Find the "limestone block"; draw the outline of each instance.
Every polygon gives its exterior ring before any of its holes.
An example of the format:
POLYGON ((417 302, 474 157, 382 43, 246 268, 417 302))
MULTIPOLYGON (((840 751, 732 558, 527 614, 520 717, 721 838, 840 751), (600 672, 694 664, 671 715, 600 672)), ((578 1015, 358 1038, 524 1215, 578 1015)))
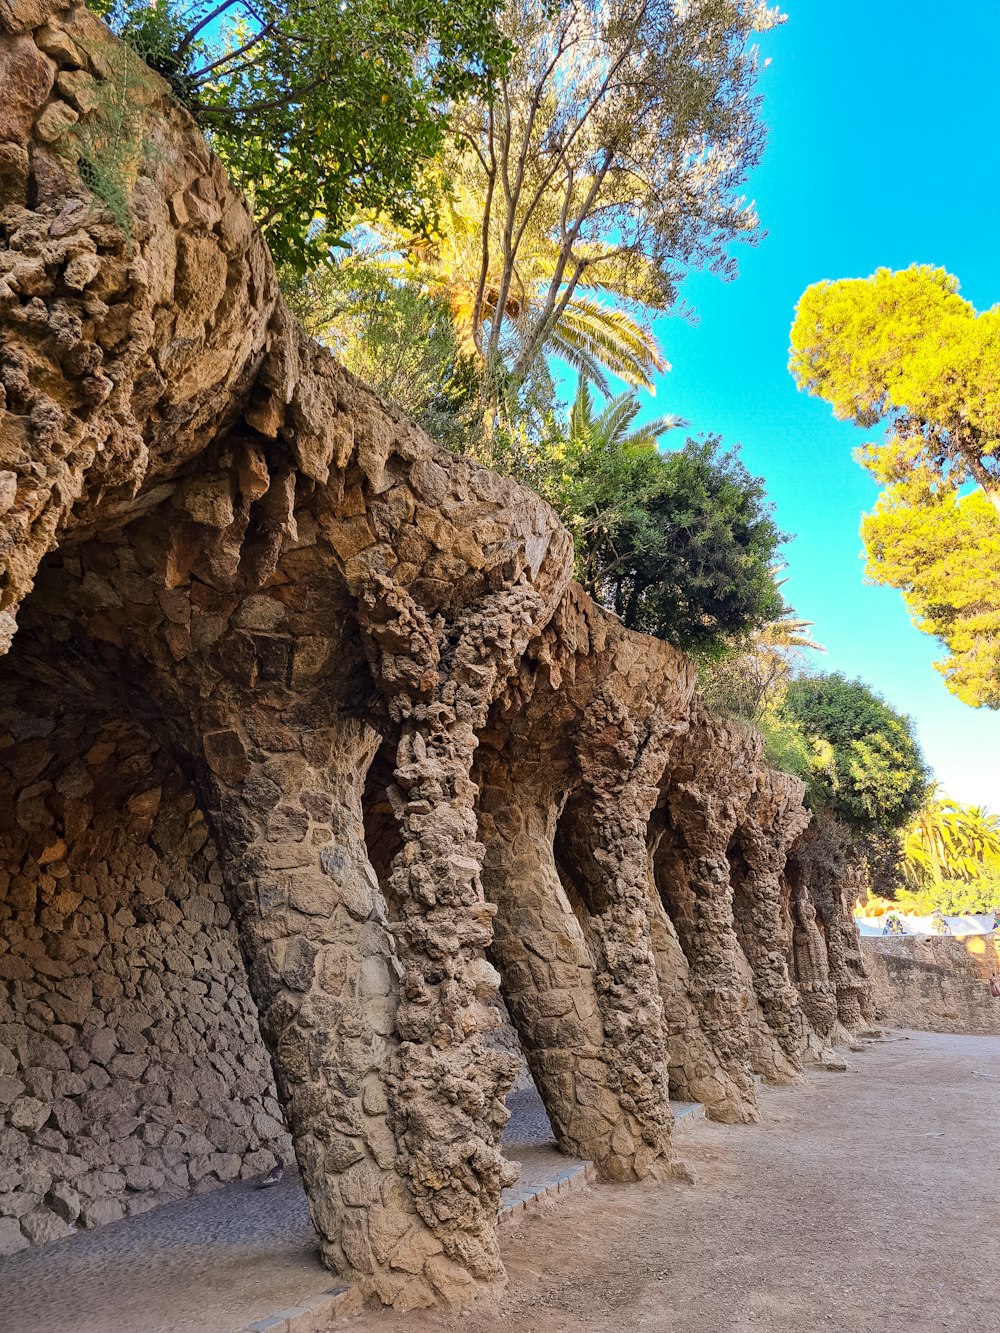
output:
POLYGON ((104 1197, 86 1201, 82 1207, 80 1216, 83 1227, 92 1228, 104 1225, 121 1219, 124 1215, 124 1210, 122 1205, 117 1199, 104 1197))
POLYGON ((68 1229, 67 1222, 47 1207, 35 1208, 20 1219, 21 1230, 31 1245, 39 1245, 57 1239, 66 1234, 68 1229))
POLYGON ((81 1205, 80 1194, 64 1181, 57 1181, 50 1190, 45 1199, 46 1204, 50 1210, 65 1222, 74 1223, 79 1216, 81 1205))
POLYGON ((9 1256, 29 1247, 30 1242, 23 1234, 18 1223, 14 1218, 0 1216, 0 1257, 9 1256))

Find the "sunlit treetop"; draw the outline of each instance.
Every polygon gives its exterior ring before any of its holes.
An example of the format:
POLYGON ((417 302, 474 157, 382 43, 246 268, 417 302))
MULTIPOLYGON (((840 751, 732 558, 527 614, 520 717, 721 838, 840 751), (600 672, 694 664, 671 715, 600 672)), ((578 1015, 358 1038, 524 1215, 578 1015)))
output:
POLYGON ((792 330, 790 368, 800 387, 830 403, 838 417, 868 428, 885 421, 889 429, 884 443, 864 449, 859 458, 883 482, 895 481, 916 466, 930 468, 937 484, 951 487, 974 481, 1000 513, 1000 306, 980 313, 959 294, 959 281, 942 269, 918 264, 896 273, 882 268, 869 278, 817 283, 806 290, 798 306, 792 330))
POLYGON ((168 79, 178 98, 196 117, 252 205, 276 261, 301 272, 327 257, 331 243, 362 210, 381 212, 415 228, 427 225, 429 207, 421 168, 440 148, 452 99, 486 83, 507 61, 510 46, 498 27, 499 0, 219 0, 158 0, 90 0, 91 5, 156 70, 168 79))

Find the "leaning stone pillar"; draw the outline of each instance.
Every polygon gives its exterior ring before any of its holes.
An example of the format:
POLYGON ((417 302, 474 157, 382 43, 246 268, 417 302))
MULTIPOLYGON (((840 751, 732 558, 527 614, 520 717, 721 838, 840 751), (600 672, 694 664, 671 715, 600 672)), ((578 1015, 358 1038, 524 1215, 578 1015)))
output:
POLYGON ((507 765, 499 754, 483 760, 479 808, 481 833, 485 843, 484 888, 497 910, 492 953, 501 975, 503 993, 535 1083, 542 1098, 559 1145, 566 1154, 594 1161, 600 1174, 607 1179, 632 1179, 635 1169, 636 1139, 612 1073, 618 1056, 608 1043, 600 1012, 593 960, 585 934, 582 903, 574 911, 556 868, 552 847, 562 800, 541 774, 538 784, 514 780, 519 764, 507 765))
POLYGON ((789 899, 792 916, 792 978, 797 990, 800 1006, 814 1030, 824 1039, 833 1033, 838 1017, 837 999, 830 977, 829 959, 823 932, 817 922, 816 908, 809 895, 807 888, 793 860, 790 856, 785 877, 789 887, 789 899))
POLYGON ((378 576, 366 583, 358 602, 380 680, 400 732, 392 785, 388 788, 402 843, 387 873, 391 921, 401 967, 400 1001, 395 1020, 401 1045, 391 1113, 399 1148, 399 1164, 418 1214, 443 1248, 425 1270, 443 1301, 455 1301, 471 1294, 470 1287, 503 1281, 496 1231, 500 1191, 517 1177, 499 1147, 508 1114, 503 1101, 517 1071, 511 1056, 487 1047, 481 1007, 483 955, 492 938, 493 905, 485 900, 481 878, 483 845, 478 841, 472 763, 478 736, 495 693, 530 637, 542 603, 536 591, 521 583, 459 610, 451 623, 427 616, 402 588, 378 576))
MULTIPOLYGON (((801 1070, 805 1039, 805 1022, 789 972, 791 948, 790 922, 785 914, 783 874, 787 858, 787 846, 808 820, 808 815, 797 802, 794 821, 785 820, 772 808, 766 828, 751 815, 739 830, 735 842, 745 864, 734 897, 734 910, 738 937, 753 974, 753 988, 763 1018, 792 1069, 801 1070)), ((759 797, 751 805, 760 806, 759 797)))
POLYGON ((674 926, 667 914, 656 888, 652 884, 649 899, 651 937, 662 1003, 669 1058, 669 1079, 671 1098, 702 1103, 708 1118, 725 1123, 755 1123, 760 1118, 752 1092, 752 1083, 739 1082, 725 1069, 702 1028, 700 1016, 691 996, 691 970, 674 926))
POLYGON ((397 1090, 398 1043, 396 1036, 400 968, 381 893, 365 849, 361 799, 366 773, 381 737, 363 721, 340 718, 324 729, 284 729, 296 719, 271 718, 265 723, 268 743, 282 747, 267 755, 246 733, 244 718, 262 727, 249 708, 241 715, 203 717, 202 748, 212 778, 210 804, 236 914, 249 976, 325 1263, 368 1295, 404 1309, 434 1301, 436 1264, 444 1264, 443 1245, 422 1217, 399 1170, 401 1146, 389 1106, 397 1090))
MULTIPOLYGON (((829 985, 835 995, 839 1022, 848 1033, 874 1020, 873 983, 861 948, 859 931, 853 915, 853 902, 866 892, 866 867, 861 851, 845 827, 832 817, 821 815, 802 835, 791 850, 791 870, 800 883, 803 896, 814 906, 822 927, 829 969, 829 985)), ((840 1039, 844 1033, 834 1033, 840 1039)))
POLYGON ((668 1172, 673 1118, 669 1103, 668 1054, 663 1009, 650 934, 649 903, 650 872, 646 833, 672 734, 672 718, 657 716, 638 722, 612 689, 600 692, 590 704, 574 739, 577 763, 584 781, 569 801, 557 828, 555 852, 559 866, 579 892, 587 911, 598 1001, 605 1035, 610 1083, 624 1114, 618 1127, 614 1179, 631 1179, 668 1172))
POLYGON ((734 1105, 741 1106, 737 1119, 749 1121, 759 1119, 750 1053, 750 1033, 747 1018, 747 1003, 737 965, 739 946, 733 927, 733 897, 727 858, 718 844, 719 811, 692 786, 682 785, 666 790, 658 817, 667 827, 656 847, 653 864, 655 885, 680 942, 689 967, 688 991, 705 1035, 732 1090, 734 1105))

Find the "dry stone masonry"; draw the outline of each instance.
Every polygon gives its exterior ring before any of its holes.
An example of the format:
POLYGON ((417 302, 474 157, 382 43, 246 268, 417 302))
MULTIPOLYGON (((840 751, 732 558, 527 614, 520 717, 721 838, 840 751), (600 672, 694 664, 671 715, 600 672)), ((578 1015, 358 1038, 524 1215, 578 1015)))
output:
POLYGON ((871 987, 848 908, 858 867, 834 828, 810 825, 799 782, 766 767, 759 736, 704 711, 691 663, 667 645, 629 632, 573 585, 570 537, 534 494, 438 448, 303 336, 279 297, 272 263, 247 210, 195 127, 154 74, 136 68, 98 20, 72 0, 0 0, 0 653, 0 1075, 0 1254, 258 1172, 294 1150, 325 1262, 366 1296, 400 1308, 465 1301, 505 1280, 495 1235, 500 1192, 517 1174, 499 1148, 515 1072, 498 985, 561 1145, 619 1182, 675 1173, 670 1096, 699 1101, 720 1121, 757 1120, 754 1074, 788 1081, 870 1011, 871 987), (79 162, 123 84, 143 130, 125 181, 129 216, 111 213, 83 182, 79 162))

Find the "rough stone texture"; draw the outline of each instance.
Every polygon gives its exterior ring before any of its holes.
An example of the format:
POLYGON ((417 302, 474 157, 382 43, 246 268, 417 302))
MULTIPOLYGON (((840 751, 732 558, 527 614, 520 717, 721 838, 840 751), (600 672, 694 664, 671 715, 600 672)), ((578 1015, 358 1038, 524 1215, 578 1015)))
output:
POLYGON ((862 852, 839 821, 825 815, 812 822, 791 849, 785 869, 785 881, 795 912, 795 946, 793 952, 793 969, 802 1005, 817 1032, 823 1035, 857 1027, 873 1019, 873 984, 853 915, 853 903, 867 894, 867 872, 862 852))
POLYGON ((672 1171, 670 1092, 727 1121, 757 1118, 753 1071, 780 1082, 823 1053, 835 1021, 861 1021, 868 983, 837 866, 850 878, 855 862, 828 830, 809 831, 797 781, 767 769, 756 734, 710 717, 693 694, 694 667, 669 646, 628 632, 572 585, 571 541, 551 511, 527 490, 437 448, 301 334, 279 297, 271 261, 245 207, 194 126, 152 74, 135 87, 150 146, 131 191, 129 236, 98 205, 75 172, 75 145, 119 89, 120 51, 99 22, 79 5, 0 0, 0 66, 22 72, 0 133, 0 652, 8 648, 0 684, 11 709, 2 820, 17 870, 5 891, 0 971, 27 1037, 0 1066, 0 1169, 39 1174, 0 1189, 0 1243, 39 1242, 75 1217, 92 1226, 156 1202, 169 1149, 176 1189, 205 1188, 282 1141, 228 932, 230 913, 325 1261, 365 1295, 399 1307, 462 1301, 504 1280, 496 1240, 497 1203, 515 1173, 500 1151, 515 1043, 498 1038, 497 978, 561 1144, 616 1181, 672 1171), (190 1137, 139 1114, 156 1101, 175 1053, 199 1066, 203 1049, 218 1076, 185 1101, 190 1137), (44 1179, 47 1161, 82 1134, 108 1154, 44 1179), (227 1147, 200 1123, 221 1096, 248 1145, 227 1147), (239 1049, 231 1078, 213 1061, 239 1049))
POLYGON ((0 1169, 0 1218, 17 1218, 25 1240, 36 1244, 229 1181, 261 1172, 290 1152, 223 893, 218 854, 189 787, 152 738, 130 723, 75 710, 66 712, 34 688, 20 706, 13 706, 14 681, 4 676, 0 712, 0 1169))
POLYGON ((990 977, 1000 973, 1000 934, 984 936, 952 937, 863 937, 862 950, 872 975, 874 994, 874 1014, 877 1021, 893 1026, 947 1033, 1000 1036, 1000 1000, 990 995, 990 977))

